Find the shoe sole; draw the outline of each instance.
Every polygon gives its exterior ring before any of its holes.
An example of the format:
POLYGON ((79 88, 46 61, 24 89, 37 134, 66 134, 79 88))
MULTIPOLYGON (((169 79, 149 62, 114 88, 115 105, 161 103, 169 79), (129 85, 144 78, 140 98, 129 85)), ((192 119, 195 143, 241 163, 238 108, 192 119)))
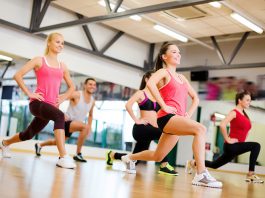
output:
POLYGON ((88 162, 83 160, 77 159, 72 158, 76 161, 79 162, 85 163, 88 162))
POLYGON ((193 182, 192 181, 192 185, 200 186, 213 188, 217 188, 221 189, 223 186, 224 185, 218 186, 211 186, 203 183, 193 182))
POLYGON ((178 176, 179 174, 178 173, 174 174, 167 173, 160 171, 158 171, 159 174, 173 176, 178 176))
POLYGON ((265 182, 263 181, 255 181, 249 180, 245 180, 246 182, 253 183, 258 183, 263 184, 265 182))
POLYGON ((64 167, 57 164, 55 165, 58 167, 68 169, 75 169, 77 167, 64 167))

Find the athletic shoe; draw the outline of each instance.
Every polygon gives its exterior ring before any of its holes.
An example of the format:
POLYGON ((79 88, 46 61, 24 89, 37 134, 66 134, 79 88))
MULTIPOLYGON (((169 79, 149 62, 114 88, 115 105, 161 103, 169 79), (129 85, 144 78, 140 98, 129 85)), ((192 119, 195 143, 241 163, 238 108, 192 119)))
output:
POLYGON ((72 158, 76 161, 82 162, 86 162, 88 161, 84 159, 81 153, 80 153, 76 155, 72 158))
POLYGON ((186 162, 185 169, 185 173, 190 174, 192 174, 196 172, 195 168, 196 170, 196 168, 194 164, 191 162, 194 160, 187 160, 186 162))
POLYGON ((41 156, 41 153, 40 152, 42 148, 39 143, 36 143, 35 146, 35 152, 36 156, 41 156))
POLYGON ((179 175, 178 172, 176 172, 172 166, 168 163, 167 164, 165 167, 162 167, 160 164, 160 170, 157 172, 160 174, 168 175, 175 176, 179 175))
POLYGON ((217 188, 222 188, 222 182, 217 181, 216 179, 212 177, 208 171, 207 170, 203 172, 204 173, 198 174, 196 173, 193 180, 192 179, 192 184, 195 185, 208 187, 217 188))
POLYGON ((250 176, 247 175, 247 178, 245 180, 246 182, 259 183, 264 183, 264 180, 263 180, 259 177, 256 175, 254 174, 250 176))
POLYGON ((129 158, 129 155, 125 155, 121 157, 121 159, 124 163, 126 166, 126 172, 130 174, 136 174, 135 163, 137 162, 136 160, 134 161, 129 158))
POLYGON ((59 157, 59 159, 56 165, 59 167, 68 169, 72 169, 76 168, 76 165, 71 158, 67 155, 63 156, 65 157, 59 157))
POLYGON ((110 155, 111 155, 112 151, 110 149, 107 153, 106 151, 106 163, 108 166, 112 166, 113 164, 113 160, 110 155))
POLYGON ((2 157, 5 158, 11 158, 11 154, 10 151, 9 146, 7 146, 3 145, 3 140, 0 144, 0 148, 2 151, 2 157))

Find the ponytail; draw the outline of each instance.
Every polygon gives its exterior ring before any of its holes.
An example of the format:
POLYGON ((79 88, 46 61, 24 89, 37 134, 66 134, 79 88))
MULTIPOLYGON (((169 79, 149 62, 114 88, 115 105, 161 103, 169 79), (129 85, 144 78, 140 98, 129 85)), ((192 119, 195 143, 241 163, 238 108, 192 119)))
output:
POLYGON ((167 43, 164 43, 161 47, 159 52, 155 61, 155 65, 154 70, 156 71, 162 68, 163 68, 163 67, 165 63, 162 57, 162 55, 166 53, 169 47, 169 46, 174 45, 176 44, 174 44, 169 42, 165 42, 167 43))

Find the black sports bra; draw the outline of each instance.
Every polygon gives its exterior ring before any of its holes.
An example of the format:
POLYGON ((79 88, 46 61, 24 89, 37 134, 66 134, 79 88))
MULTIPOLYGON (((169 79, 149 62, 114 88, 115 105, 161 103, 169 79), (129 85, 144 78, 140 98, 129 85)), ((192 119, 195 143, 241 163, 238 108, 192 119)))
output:
POLYGON ((160 109, 160 105, 156 102, 151 101, 147 96, 145 92, 143 90, 145 97, 145 99, 140 103, 138 103, 140 110, 152 111, 156 111, 156 112, 160 109))

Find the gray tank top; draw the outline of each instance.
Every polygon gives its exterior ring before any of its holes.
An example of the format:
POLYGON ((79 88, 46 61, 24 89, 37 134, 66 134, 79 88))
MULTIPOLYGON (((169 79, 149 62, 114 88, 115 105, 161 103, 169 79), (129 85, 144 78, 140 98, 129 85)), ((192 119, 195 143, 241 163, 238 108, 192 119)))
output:
POLYGON ((84 99, 83 91, 79 91, 80 93, 80 98, 78 103, 74 106, 73 107, 70 103, 66 112, 66 114, 69 118, 71 120, 75 120, 83 122, 91 108, 93 104, 94 100, 94 99, 92 96, 90 102, 88 103, 85 102, 85 97, 84 99))

